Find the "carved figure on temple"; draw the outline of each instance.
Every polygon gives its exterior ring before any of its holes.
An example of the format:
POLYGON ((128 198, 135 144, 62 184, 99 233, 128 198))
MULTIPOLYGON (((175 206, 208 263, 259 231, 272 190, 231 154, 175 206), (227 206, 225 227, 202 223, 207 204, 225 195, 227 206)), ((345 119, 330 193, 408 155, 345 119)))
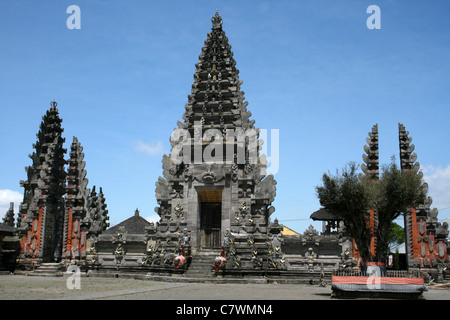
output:
POLYGON ((217 256, 214 261, 213 267, 215 270, 215 272, 218 272, 220 270, 225 270, 227 259, 223 256, 217 256))
POLYGON ((183 255, 179 255, 175 257, 173 261, 174 262, 174 266, 178 269, 184 268, 186 264, 186 259, 183 255))
POLYGON ((123 258, 125 254, 122 243, 118 243, 117 247, 116 248, 114 253, 115 257, 115 261, 117 265, 120 265, 122 262, 123 258))

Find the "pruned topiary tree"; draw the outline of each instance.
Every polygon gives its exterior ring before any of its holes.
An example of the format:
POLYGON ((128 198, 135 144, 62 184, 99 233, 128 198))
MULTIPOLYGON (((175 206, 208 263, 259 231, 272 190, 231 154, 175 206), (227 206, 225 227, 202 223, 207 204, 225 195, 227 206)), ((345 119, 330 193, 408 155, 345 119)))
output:
POLYGON ((400 170, 393 159, 389 165, 383 166, 380 180, 374 180, 367 176, 358 173, 358 167, 354 161, 345 166, 339 174, 338 170, 335 175, 323 174, 322 180, 323 186, 316 186, 316 192, 322 206, 331 211, 337 213, 343 218, 346 229, 349 234, 355 241, 361 257, 364 262, 385 262, 387 257, 389 244, 389 230, 391 223, 409 208, 424 202, 426 195, 426 186, 422 180, 422 174, 413 170, 400 170), (371 208, 376 212, 376 222, 372 227, 369 223, 371 208), (376 240, 375 256, 370 250, 370 246, 373 236, 376 240))

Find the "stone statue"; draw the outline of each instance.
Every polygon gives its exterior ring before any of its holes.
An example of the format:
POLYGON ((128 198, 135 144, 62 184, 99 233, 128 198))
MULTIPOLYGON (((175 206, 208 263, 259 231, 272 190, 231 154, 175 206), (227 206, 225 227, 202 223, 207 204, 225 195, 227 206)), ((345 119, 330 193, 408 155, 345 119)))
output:
POLYGON ((212 29, 222 29, 222 25, 223 23, 222 19, 217 10, 215 16, 211 18, 212 24, 212 29))
POLYGON ((173 261, 174 262, 174 266, 178 269, 181 269, 185 267, 186 263, 186 259, 183 255, 179 255, 175 257, 173 261))
POLYGON ((123 248, 122 243, 119 243, 116 248, 115 253, 115 261, 117 265, 119 265, 121 264, 125 253, 123 248))
POLYGON ((314 249, 310 247, 306 253, 305 254, 305 263, 307 267, 310 272, 314 271, 314 267, 315 259, 317 258, 317 254, 312 250, 314 249))
POLYGON ((217 273, 220 270, 225 270, 225 268, 227 260, 225 257, 221 256, 217 256, 214 261, 213 267, 217 273))
POLYGON ((223 246, 228 246, 230 242, 230 236, 231 238, 230 229, 227 228, 224 235, 223 242, 223 246))
POLYGON ((305 254, 305 258, 306 258, 308 262, 312 262, 317 258, 317 254, 312 250, 314 249, 310 247, 306 253, 305 254))

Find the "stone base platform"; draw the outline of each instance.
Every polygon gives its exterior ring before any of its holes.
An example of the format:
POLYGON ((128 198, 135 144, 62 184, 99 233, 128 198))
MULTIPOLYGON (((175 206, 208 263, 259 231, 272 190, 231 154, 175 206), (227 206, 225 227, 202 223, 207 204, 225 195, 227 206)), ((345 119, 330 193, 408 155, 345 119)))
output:
POLYGON ((390 298, 413 299, 421 298, 422 294, 426 289, 423 278, 384 277, 345 276, 332 276, 332 297, 339 298, 360 298, 364 297, 371 298, 390 298))

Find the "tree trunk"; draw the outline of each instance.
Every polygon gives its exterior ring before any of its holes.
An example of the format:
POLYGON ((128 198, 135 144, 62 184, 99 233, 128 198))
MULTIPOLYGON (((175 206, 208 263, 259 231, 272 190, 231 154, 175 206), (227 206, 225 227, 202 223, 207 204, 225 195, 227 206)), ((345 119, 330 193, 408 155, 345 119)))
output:
POLYGON ((379 262, 365 262, 361 268, 361 271, 365 272, 369 277, 379 277, 386 276, 386 267, 385 263, 379 262))

